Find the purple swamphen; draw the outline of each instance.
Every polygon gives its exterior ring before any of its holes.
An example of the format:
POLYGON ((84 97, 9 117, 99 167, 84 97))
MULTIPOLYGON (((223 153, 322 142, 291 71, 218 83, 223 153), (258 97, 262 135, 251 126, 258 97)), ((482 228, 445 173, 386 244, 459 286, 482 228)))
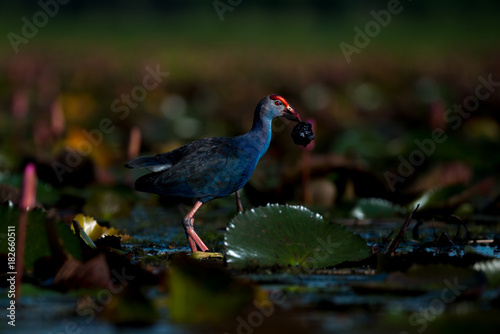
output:
POLYGON ((187 197, 196 199, 196 203, 189 213, 183 218, 183 226, 192 252, 197 251, 197 247, 202 251, 209 250, 194 230, 194 215, 203 204, 213 199, 223 197, 237 191, 245 185, 254 171, 258 161, 268 149, 272 133, 271 128, 273 119, 282 116, 300 123, 300 118, 298 114, 283 97, 274 94, 265 97, 258 104, 255 110, 252 129, 246 134, 234 137, 212 137, 194 141, 172 151, 149 157, 140 157, 127 163, 124 167, 133 168, 143 168, 153 172, 140 177, 135 183, 135 189, 139 191, 171 196, 187 197))

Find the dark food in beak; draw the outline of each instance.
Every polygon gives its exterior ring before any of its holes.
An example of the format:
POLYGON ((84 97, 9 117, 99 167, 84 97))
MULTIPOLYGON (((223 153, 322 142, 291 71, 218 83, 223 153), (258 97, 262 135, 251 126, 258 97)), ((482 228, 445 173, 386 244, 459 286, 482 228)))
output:
POLYGON ((299 122, 293 129, 291 135, 293 140, 295 144, 304 146, 305 148, 315 137, 312 128, 312 124, 307 122, 299 122))

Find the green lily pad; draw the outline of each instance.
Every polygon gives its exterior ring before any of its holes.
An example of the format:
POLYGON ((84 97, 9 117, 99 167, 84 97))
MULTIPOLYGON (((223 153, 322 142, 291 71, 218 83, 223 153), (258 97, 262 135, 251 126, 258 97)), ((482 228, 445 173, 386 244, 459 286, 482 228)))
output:
POLYGON ((322 216, 302 206, 276 205, 267 205, 239 214, 230 222, 225 239, 228 264, 241 267, 254 265, 271 266, 276 264, 319 268, 336 265, 346 261, 355 261, 363 259, 370 255, 369 248, 361 237, 348 230, 342 225, 325 221, 322 216))
POLYGON ((401 214, 404 214, 406 210, 400 206, 389 201, 383 199, 377 198, 361 198, 351 212, 351 216, 355 218, 361 219, 372 218, 392 218, 401 214))
MULTIPOLYGON (((47 235, 45 224, 47 217, 47 213, 38 207, 28 212, 28 216, 26 236, 25 259, 24 266, 31 271, 36 260, 42 257, 51 255, 47 235)), ((65 223, 59 221, 55 223, 56 230, 59 238, 63 243, 66 251, 74 257, 78 259, 81 257, 79 240, 65 223)), ((18 223, 20 210, 7 202, 0 205, 0 221, 7 231, 6 226, 14 226, 16 233, 16 245, 17 243, 18 223)), ((8 253, 8 242, 7 238, 0 237, 0 253, 8 253)))

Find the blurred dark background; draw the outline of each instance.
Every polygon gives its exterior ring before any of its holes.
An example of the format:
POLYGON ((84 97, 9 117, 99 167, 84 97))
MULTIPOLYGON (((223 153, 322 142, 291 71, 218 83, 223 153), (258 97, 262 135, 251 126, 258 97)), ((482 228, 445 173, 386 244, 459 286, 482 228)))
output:
POLYGON ((314 149, 305 151, 291 142, 290 133, 293 125, 277 121, 272 145, 258 167, 246 191, 253 204, 293 201, 328 206, 353 197, 380 197, 402 203, 435 186, 459 184, 473 185, 496 176, 500 161, 498 155, 500 91, 494 90, 487 99, 481 99, 473 113, 456 127, 450 121, 448 109, 474 95, 481 78, 500 81, 498 22, 500 3, 493 1, 322 1, 98 1, 74 1, 63 4, 53 1, 1 1, 0 28, 3 37, 0 50, 0 181, 9 183, 28 161, 36 161, 40 179, 54 188, 130 183, 131 178, 121 166, 134 155, 164 152, 201 137, 238 135, 250 130, 254 107, 263 96, 274 93, 284 96, 298 111, 303 119, 314 119, 316 136, 314 149), (445 132, 446 140, 439 144, 400 182, 391 178, 418 147, 415 141, 429 139, 437 127, 445 132), (384 27, 376 22, 372 12, 387 11, 390 5, 400 9, 384 27), (167 73, 153 89, 144 89, 144 83, 152 68, 167 73), (358 31, 365 31, 366 25, 376 26, 360 46, 358 31), (358 50, 347 57, 341 46, 347 44, 358 50))

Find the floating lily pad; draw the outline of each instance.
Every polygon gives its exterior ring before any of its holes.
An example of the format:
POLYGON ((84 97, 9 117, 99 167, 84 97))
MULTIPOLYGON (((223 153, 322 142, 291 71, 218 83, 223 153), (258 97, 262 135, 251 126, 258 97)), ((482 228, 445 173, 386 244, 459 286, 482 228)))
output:
POLYGON ((351 216, 359 219, 374 218, 391 218, 396 216, 400 214, 404 214, 406 210, 400 206, 389 201, 383 199, 377 198, 364 198, 359 200, 355 207, 351 210, 351 216))
POLYGON ((233 265, 242 267, 252 265, 270 266, 275 264, 321 268, 338 264, 347 261, 356 261, 368 257, 370 253, 365 241, 359 236, 348 230, 342 225, 325 221, 322 216, 301 206, 274 205, 254 209, 238 215, 230 222, 225 241, 228 262, 233 265))
POLYGON ((487 278, 490 286, 493 287, 499 287, 500 285, 500 260, 498 259, 492 259, 492 260, 477 262, 473 267, 474 270, 478 270, 483 271, 487 278))

